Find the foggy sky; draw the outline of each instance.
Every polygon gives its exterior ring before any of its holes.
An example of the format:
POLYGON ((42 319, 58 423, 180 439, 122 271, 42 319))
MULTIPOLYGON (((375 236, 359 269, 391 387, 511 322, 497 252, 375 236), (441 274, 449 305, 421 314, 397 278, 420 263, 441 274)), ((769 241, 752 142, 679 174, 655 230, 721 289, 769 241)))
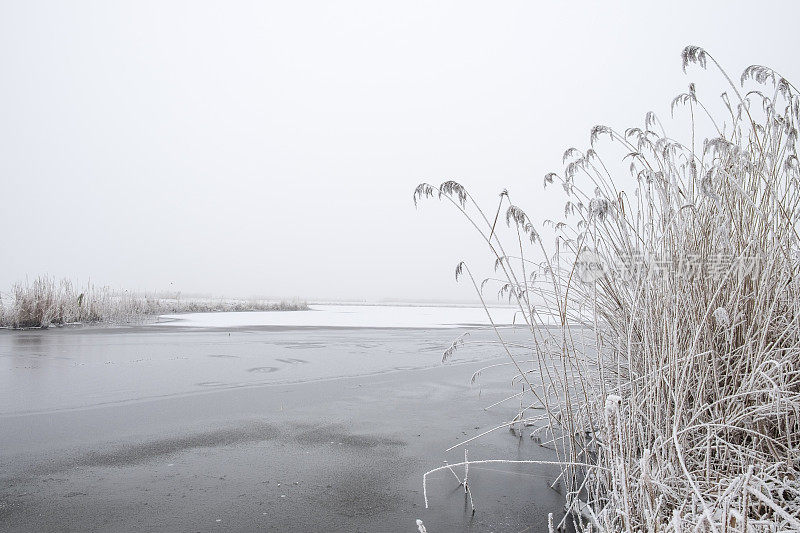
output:
MULTIPOLYGON (((669 100, 700 75, 697 68, 682 73, 679 54, 686 44, 702 45, 735 75, 752 63, 768 64, 790 79, 799 80, 797 10, 793 2, 410 2, 9 1, 0 0, 0 182, 2 186, 0 291, 19 279, 45 274, 125 288, 318 299, 472 299, 472 288, 453 280, 454 265, 461 259, 490 264, 479 241, 452 209, 432 201, 414 209, 411 193, 418 182, 457 178, 491 206, 502 188, 537 217, 561 210, 541 187, 543 174, 559 168, 564 148, 587 145, 589 128, 598 123, 623 128, 638 124, 651 108, 667 120, 669 100)), ((699 85, 698 93, 715 104, 721 89, 699 85)))

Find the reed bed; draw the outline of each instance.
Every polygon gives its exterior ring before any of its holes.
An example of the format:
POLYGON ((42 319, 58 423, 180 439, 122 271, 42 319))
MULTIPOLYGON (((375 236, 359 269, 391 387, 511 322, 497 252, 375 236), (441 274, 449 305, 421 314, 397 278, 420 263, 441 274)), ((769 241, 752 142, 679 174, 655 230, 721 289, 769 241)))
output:
POLYGON ((800 531, 800 278, 798 274, 800 179, 797 151, 800 91, 773 69, 751 65, 735 83, 707 51, 691 45, 682 52, 683 66, 714 69, 727 87, 713 113, 699 98, 693 84, 673 101, 672 114, 683 113, 689 128, 681 142, 669 136, 655 114, 648 113, 643 126, 620 131, 603 125, 592 129, 589 148, 566 150, 563 173, 546 175, 545 186, 558 184, 566 197, 564 220, 544 223, 555 230, 544 239, 530 217, 503 191, 497 209, 485 212, 464 187, 450 180, 438 186, 420 184, 413 198, 439 197, 463 213, 489 246, 497 275, 481 283, 462 262, 455 273, 470 279, 481 296, 492 284, 515 305, 531 336, 527 347, 511 346, 497 329, 498 345, 510 356, 523 399, 517 416, 506 425, 527 425, 535 438, 552 447, 560 468, 568 515, 579 531, 800 531))
POLYGON ((177 294, 141 294, 96 286, 90 283, 78 289, 68 278, 58 281, 49 277, 39 277, 31 283, 17 283, 13 285, 10 294, 0 299, 0 327, 18 329, 84 324, 127 324, 144 322, 157 315, 196 312, 286 311, 308 310, 307 303, 298 300, 278 302, 254 299, 247 300, 237 299, 184 298, 177 294))

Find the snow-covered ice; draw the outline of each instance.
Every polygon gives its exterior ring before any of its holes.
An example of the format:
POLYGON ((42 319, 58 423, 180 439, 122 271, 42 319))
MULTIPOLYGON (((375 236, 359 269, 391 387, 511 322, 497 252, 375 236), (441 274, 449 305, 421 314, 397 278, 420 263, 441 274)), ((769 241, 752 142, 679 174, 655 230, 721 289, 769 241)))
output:
MULTIPOLYGON (((304 327, 357 327, 380 328, 451 328, 469 326, 488 326, 490 322, 485 309, 481 307, 436 306, 360 305, 311 305, 308 311, 229 312, 165 315, 160 318, 160 325, 205 328, 223 328, 269 326, 304 327)), ((508 307, 494 307, 489 310, 496 325, 509 325, 514 323, 515 309, 508 307)), ((520 322, 519 315, 516 323, 520 322)))

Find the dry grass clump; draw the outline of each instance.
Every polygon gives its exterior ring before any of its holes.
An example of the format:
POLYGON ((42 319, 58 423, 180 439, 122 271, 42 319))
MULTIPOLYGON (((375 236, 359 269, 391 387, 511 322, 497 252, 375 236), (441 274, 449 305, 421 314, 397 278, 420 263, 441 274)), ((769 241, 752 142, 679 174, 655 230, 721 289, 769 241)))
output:
MULTIPOLYGON (((567 507, 580 530, 621 531, 800 531, 800 286, 799 237, 800 167, 797 156, 800 90, 768 67, 752 66, 734 83, 704 49, 688 46, 683 53, 684 70, 690 63, 717 68, 730 87, 722 96, 722 116, 713 116, 698 98, 694 85, 673 101, 673 113, 685 109, 692 128, 684 144, 668 136, 656 116, 648 113, 644 126, 620 132, 605 126, 594 127, 588 150, 568 149, 563 174, 548 174, 544 184, 560 183, 567 198, 564 221, 556 223, 553 245, 546 245, 523 210, 501 194, 512 243, 507 249, 494 211, 487 217, 465 189, 455 182, 417 187, 415 199, 434 195, 450 201, 467 216, 489 245, 501 281, 500 292, 516 304, 530 331, 534 365, 524 364, 498 332, 499 340, 516 367, 527 400, 514 422, 536 424, 535 435, 547 435, 561 464, 567 507), (602 143, 604 152, 621 151, 625 174, 598 155, 602 143)), ((472 275, 464 264, 456 272, 472 275)))
POLYGON ((46 328, 53 326, 106 323, 117 324, 138 323, 156 315, 195 312, 252 311, 287 311, 308 309, 307 303, 299 301, 289 301, 273 302, 261 300, 217 299, 188 299, 175 295, 155 295, 151 296, 96 286, 89 283, 83 288, 77 289, 70 280, 64 279, 58 282, 48 277, 39 277, 31 283, 15 283, 8 298, 0 299, 0 327, 17 329, 26 328, 46 328))

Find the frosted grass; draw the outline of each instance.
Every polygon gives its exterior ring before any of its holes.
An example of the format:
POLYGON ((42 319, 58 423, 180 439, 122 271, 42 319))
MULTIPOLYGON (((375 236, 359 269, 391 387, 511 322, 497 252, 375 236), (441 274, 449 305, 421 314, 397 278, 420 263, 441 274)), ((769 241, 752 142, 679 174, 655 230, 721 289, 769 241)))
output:
POLYGON ((491 254, 496 275, 482 283, 464 262, 458 265, 455 275, 466 278, 482 296, 490 287, 515 302, 531 334, 524 346, 533 356, 532 364, 513 354, 503 332, 497 329, 498 351, 507 353, 523 393, 511 396, 521 407, 510 424, 533 428, 530 435, 551 448, 560 466, 565 505, 578 531, 654 532, 800 531, 800 231, 800 166, 797 148, 800 123, 800 90, 772 69, 758 65, 747 68, 736 83, 704 49, 692 45, 683 51, 683 66, 709 67, 722 76, 721 108, 713 114, 699 98, 695 84, 673 101, 673 111, 689 118, 689 130, 677 141, 653 112, 647 114, 643 125, 620 131, 608 126, 593 127, 588 148, 565 151, 563 172, 547 174, 544 185, 558 184, 565 197, 563 220, 544 222, 555 231, 544 240, 537 224, 504 192, 487 213, 462 185, 451 180, 436 186, 424 183, 415 190, 414 201, 433 196, 453 205, 481 235, 491 254), (539 327, 556 320, 558 328, 539 327))
POLYGON ((9 294, 0 294, 0 327, 15 329, 47 328, 54 326, 97 324, 134 324, 147 322, 165 313, 271 311, 291 311, 308 309, 306 303, 298 300, 288 301, 274 301, 258 299, 204 298, 182 298, 180 294, 142 293, 94 285, 90 282, 81 287, 66 278, 58 281, 51 277, 41 275, 32 282, 15 283, 9 294))

